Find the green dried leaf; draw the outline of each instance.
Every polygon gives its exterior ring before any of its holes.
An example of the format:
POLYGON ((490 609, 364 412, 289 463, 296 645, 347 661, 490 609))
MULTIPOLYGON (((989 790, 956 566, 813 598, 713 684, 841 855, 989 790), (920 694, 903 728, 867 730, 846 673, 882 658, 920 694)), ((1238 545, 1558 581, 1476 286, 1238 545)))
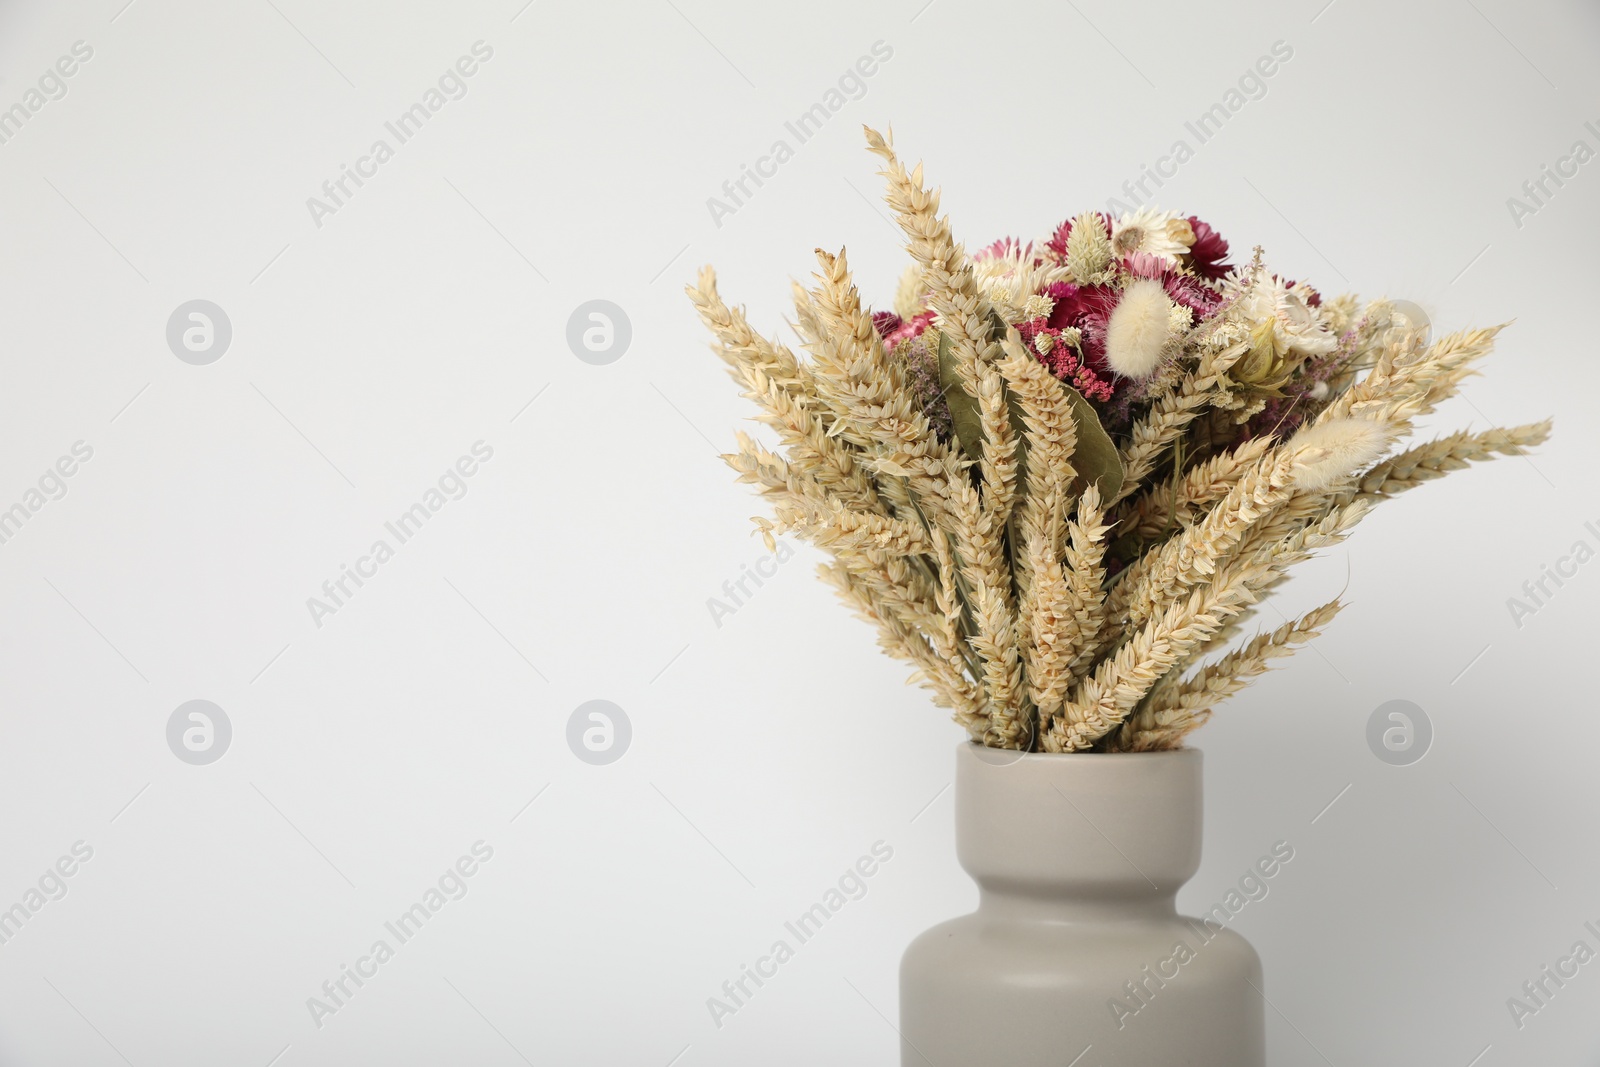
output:
POLYGON ((983 439, 981 418, 975 398, 963 388, 948 333, 941 332, 937 351, 939 380, 951 417, 953 431, 958 442, 967 456, 975 461, 980 459, 983 439))
MULTIPOLYGON (((1078 472, 1073 491, 1075 496, 1091 483, 1098 485, 1102 500, 1113 499, 1123 483, 1124 469, 1117 449, 1091 404, 1072 386, 1062 383, 1070 401, 1077 430, 1077 445, 1071 461, 1078 472)), ((938 346, 939 379, 951 416, 954 433, 964 453, 974 460, 980 460, 984 436, 977 400, 962 387, 949 334, 941 333, 938 346)), ((1008 411, 1019 445, 1018 463, 1019 493, 1025 492, 1026 458, 1028 435, 1020 406, 1014 397, 1009 397, 1008 411)), ((1004 325, 996 315, 992 324, 998 335, 1004 335, 1004 325)))
POLYGON ((1075 388, 1062 383, 1071 403, 1077 431, 1077 442, 1071 461, 1078 473, 1073 492, 1078 494, 1092 482, 1098 486, 1102 502, 1112 500, 1120 490, 1125 476, 1124 468, 1115 444, 1103 427, 1092 405, 1075 388))

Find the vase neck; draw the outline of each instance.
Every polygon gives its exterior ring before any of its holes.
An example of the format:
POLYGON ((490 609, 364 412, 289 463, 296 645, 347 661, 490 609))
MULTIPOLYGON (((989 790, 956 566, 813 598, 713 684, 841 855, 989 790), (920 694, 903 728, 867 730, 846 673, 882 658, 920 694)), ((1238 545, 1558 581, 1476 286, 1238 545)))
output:
POLYGON ((1098 891, 1083 891, 1078 887, 993 886, 980 883, 979 913, 988 918, 1005 921, 1079 923, 1103 924, 1124 921, 1144 921, 1177 916, 1175 894, 1156 894, 1117 896, 1098 891))
POLYGON ((1199 867, 1201 827, 1201 754, 1188 750, 1142 754, 1015 754, 967 745, 959 753, 956 783, 956 830, 958 858, 996 911, 1075 920, 1175 914, 1175 894, 1199 867))

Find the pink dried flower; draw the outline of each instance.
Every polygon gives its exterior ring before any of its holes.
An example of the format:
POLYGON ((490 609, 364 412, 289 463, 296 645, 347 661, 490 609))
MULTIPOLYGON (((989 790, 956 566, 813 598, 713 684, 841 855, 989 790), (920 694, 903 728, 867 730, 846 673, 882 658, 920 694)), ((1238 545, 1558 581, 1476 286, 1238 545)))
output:
MULTIPOLYGON (((879 330, 886 349, 891 351, 903 341, 920 337, 934 317, 934 312, 922 312, 908 320, 900 320, 898 316, 894 316, 896 324, 886 333, 880 325, 879 330)), ((878 325, 876 314, 873 322, 878 325)))
POLYGON ((1017 238, 1007 237, 997 240, 972 255, 972 259, 976 262, 1016 255, 1026 258, 1032 250, 1032 244, 1022 245, 1017 238))
POLYGON ((1167 294, 1173 302, 1192 311, 1197 321, 1209 318, 1221 308, 1224 297, 1217 290, 1194 276, 1169 271, 1162 279, 1167 294))
POLYGON ((1099 402, 1109 402, 1113 395, 1110 371, 1098 372, 1066 338, 1063 327, 1051 327, 1045 319, 1038 319, 1018 325, 1019 333, 1027 349, 1059 379, 1073 386, 1088 399, 1099 402))
MULTIPOLYGON (((1303 298, 1306 304, 1312 307, 1320 307, 1322 300, 1321 294, 1307 283, 1303 287, 1304 293, 1303 298)), ((1283 278, 1278 275, 1271 275, 1275 279, 1281 281, 1285 289, 1294 290, 1299 283, 1291 279, 1283 278)))
POLYGON ((1198 277, 1173 268, 1169 262, 1147 253, 1135 252, 1121 261, 1125 272, 1135 277, 1160 280, 1171 301, 1194 312, 1197 319, 1207 318, 1219 308, 1223 298, 1217 290, 1198 277))
POLYGON ((1229 243, 1208 224, 1191 215, 1187 220, 1196 238, 1189 250, 1190 266, 1202 277, 1213 280, 1223 278, 1234 268, 1226 261, 1229 253, 1229 243))
POLYGON ((1110 285, 1081 286, 1060 281, 1045 287, 1044 294, 1056 301, 1046 324, 1057 329, 1073 327, 1081 331, 1082 337, 1081 349, 1090 366, 1098 372, 1108 369, 1104 361, 1106 329, 1110 315, 1120 298, 1120 290, 1110 285))
POLYGON ((1123 257, 1120 262, 1124 272, 1138 278, 1159 279, 1172 271, 1170 261, 1146 252, 1135 251, 1123 257))

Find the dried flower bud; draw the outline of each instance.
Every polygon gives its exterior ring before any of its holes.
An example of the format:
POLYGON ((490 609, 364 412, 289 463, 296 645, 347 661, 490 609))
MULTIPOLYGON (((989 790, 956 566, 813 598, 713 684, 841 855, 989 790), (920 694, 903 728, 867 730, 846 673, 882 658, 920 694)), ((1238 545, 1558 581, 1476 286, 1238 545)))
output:
POLYGON ((1023 320, 1030 321, 1048 317, 1054 309, 1055 301, 1050 297, 1043 294, 1036 294, 1027 298, 1023 306, 1023 320))
POLYGON ((1110 238, 1104 221, 1098 213, 1090 212, 1076 216, 1066 243, 1066 258, 1069 271, 1080 284, 1089 284, 1099 277, 1110 265, 1113 255, 1110 238))
POLYGON ((1324 489, 1366 467, 1381 457, 1389 445, 1389 436, 1382 427, 1372 421, 1356 419, 1337 419, 1307 428, 1293 438, 1296 454, 1296 468, 1291 478, 1296 486, 1309 489, 1324 489))
POLYGON ((1115 372, 1126 377, 1138 379, 1148 377, 1158 367, 1169 332, 1171 303, 1160 283, 1152 279, 1140 279, 1131 284, 1124 292, 1120 301, 1109 317, 1107 329, 1106 360, 1115 372))

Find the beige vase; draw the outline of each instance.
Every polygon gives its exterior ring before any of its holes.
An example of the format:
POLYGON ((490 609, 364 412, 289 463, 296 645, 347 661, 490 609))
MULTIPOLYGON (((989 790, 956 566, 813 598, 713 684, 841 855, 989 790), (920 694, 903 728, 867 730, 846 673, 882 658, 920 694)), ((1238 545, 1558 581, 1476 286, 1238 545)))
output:
POLYGON ((1176 914, 1175 893, 1199 869, 1202 819, 1201 752, 1194 750, 1133 754, 1018 754, 966 744, 958 751, 955 793, 957 858, 981 888, 978 910, 925 931, 905 950, 900 973, 902 1067, 1264 1067, 1264 1017, 1260 960, 1248 942, 1229 929, 1176 914))

